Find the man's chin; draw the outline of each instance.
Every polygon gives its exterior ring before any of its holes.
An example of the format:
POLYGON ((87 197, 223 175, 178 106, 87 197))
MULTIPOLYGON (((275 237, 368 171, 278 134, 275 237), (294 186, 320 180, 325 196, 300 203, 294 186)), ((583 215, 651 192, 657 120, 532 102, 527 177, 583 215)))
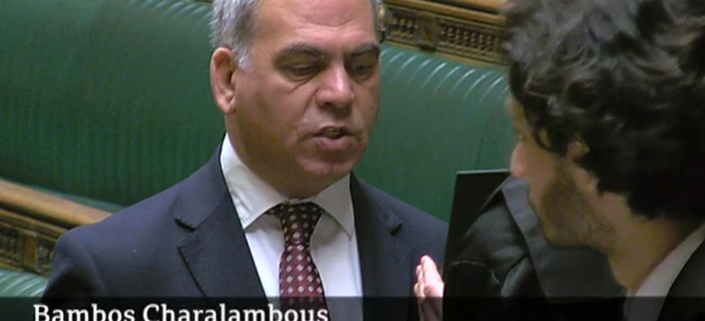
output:
POLYGON ((321 153, 316 155, 299 160, 300 166, 307 172, 317 176, 343 176, 351 172, 355 165, 360 161, 361 157, 352 154, 344 155, 341 153, 329 153, 331 154, 321 153))
POLYGON ((585 245, 580 243, 575 237, 568 232, 564 231, 559 231, 555 229, 551 228, 546 228, 544 225, 543 230, 543 234, 546 241, 550 246, 555 247, 580 247, 585 245))
POLYGON ((309 162, 302 164, 302 168, 306 174, 305 176, 310 178, 311 181, 317 181, 328 182, 331 184, 337 181, 352 172, 355 162, 350 161, 341 163, 335 162, 316 161, 314 162, 309 162))
POLYGON ((555 235, 553 233, 549 232, 544 228, 543 233, 544 237, 549 245, 557 247, 563 246, 567 246, 568 244, 555 235))

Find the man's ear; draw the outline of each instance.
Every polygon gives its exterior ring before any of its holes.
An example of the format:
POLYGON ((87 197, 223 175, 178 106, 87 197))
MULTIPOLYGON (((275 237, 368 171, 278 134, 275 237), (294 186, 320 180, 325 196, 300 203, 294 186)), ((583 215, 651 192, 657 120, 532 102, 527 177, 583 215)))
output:
POLYGON ((589 152, 589 148, 582 139, 575 138, 567 147, 567 158, 574 166, 577 170, 574 174, 574 179, 578 182, 578 186, 581 186, 583 190, 591 195, 596 195, 597 191, 598 179, 593 175, 578 165, 577 166, 577 161, 583 157, 589 152))
POLYGON ((567 157, 572 160, 575 161, 583 157, 589 152, 589 148, 583 140, 578 137, 568 144, 567 151, 567 157))
POLYGON ((235 80, 233 76, 237 68, 236 61, 233 53, 230 49, 219 47, 213 52, 210 63, 210 79, 212 91, 216 103, 221 111, 225 114, 235 113, 235 80))

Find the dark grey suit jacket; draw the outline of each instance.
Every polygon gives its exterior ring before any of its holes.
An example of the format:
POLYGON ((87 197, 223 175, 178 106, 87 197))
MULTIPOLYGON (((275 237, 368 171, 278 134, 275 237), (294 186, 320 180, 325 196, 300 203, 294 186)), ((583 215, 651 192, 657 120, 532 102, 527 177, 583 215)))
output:
POLYGON ((701 246, 695 251, 681 271, 670 288, 668 296, 665 300, 658 319, 660 321, 701 321, 705 320, 705 244, 701 244, 701 246))
POLYGON ((477 220, 468 229, 453 259, 446 258, 447 268, 444 308, 447 317, 472 315, 477 319, 539 320, 592 318, 596 313, 610 313, 610 319, 620 313, 619 309, 624 291, 614 280, 605 257, 596 251, 585 248, 556 248, 549 246, 543 236, 540 222, 528 202, 528 185, 522 180, 510 176, 489 199, 477 220))
MULTIPOLYGON (((217 151, 209 162, 187 179, 96 224, 77 228, 64 234, 57 242, 51 274, 43 300, 54 305, 65 303, 61 298, 92 297, 150 297, 261 298, 264 305, 264 292, 238 217, 220 168, 217 151)), ((354 209, 364 297, 402 297, 393 304, 370 301, 376 307, 364 309, 365 319, 377 320, 391 316, 398 320, 415 320, 418 316, 413 291, 415 268, 422 255, 428 254, 436 260, 442 260, 447 230, 446 223, 419 211, 353 177, 350 186, 354 209)))

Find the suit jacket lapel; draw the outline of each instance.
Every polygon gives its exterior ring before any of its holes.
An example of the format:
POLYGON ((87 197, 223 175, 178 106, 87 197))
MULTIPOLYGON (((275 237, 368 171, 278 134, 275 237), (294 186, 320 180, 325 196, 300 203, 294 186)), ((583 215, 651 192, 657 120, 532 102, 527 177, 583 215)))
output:
POLYGON ((355 225, 357 236, 362 278, 363 294, 365 298, 374 298, 365 302, 364 315, 365 319, 380 320, 391 317, 401 320, 406 319, 409 306, 407 301, 412 295, 412 280, 414 263, 412 259, 410 248, 399 240, 396 235, 402 227, 402 221, 387 204, 384 200, 380 199, 370 187, 352 177, 351 182, 351 192, 355 216, 355 225), (393 301, 388 298, 398 298, 393 301))
POLYGON ((702 320, 705 315, 705 306, 703 300, 705 297, 705 242, 698 247, 683 268, 670 288, 668 296, 663 304, 659 318, 660 321, 674 320, 684 321, 695 320, 702 320))
MULTIPOLYGON (((266 306, 266 298, 241 225, 220 169, 219 150, 207 164, 192 175, 179 191, 179 201, 175 205, 175 220, 192 231, 178 246, 184 262, 206 297, 211 298, 237 297, 244 298, 262 298, 257 303, 266 306)), ((409 247, 398 239, 396 235, 402 227, 402 222, 391 207, 368 186, 352 177, 351 182, 351 193, 355 215, 355 222, 360 260, 363 294, 367 298, 402 298, 393 301, 376 299, 365 306, 365 319, 378 319, 392 317, 396 319, 405 319, 409 310, 408 299, 412 299, 412 281, 414 264, 409 247)))
POLYGON ((265 295, 242 228, 220 169, 219 149, 207 164, 194 174, 179 191, 178 202, 175 206, 175 219, 192 232, 180 242, 178 247, 184 262, 206 297, 213 298, 237 297, 262 298, 262 303, 266 304, 265 295))

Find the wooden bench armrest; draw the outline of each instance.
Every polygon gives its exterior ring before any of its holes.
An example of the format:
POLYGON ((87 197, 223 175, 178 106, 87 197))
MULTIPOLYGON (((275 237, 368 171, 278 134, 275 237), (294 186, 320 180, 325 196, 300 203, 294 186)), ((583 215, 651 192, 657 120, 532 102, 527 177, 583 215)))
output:
POLYGON ((50 268, 55 243, 59 236, 69 229, 82 225, 95 223, 109 216, 108 212, 83 205, 37 191, 0 179, 0 267, 8 268, 46 275, 50 268))
POLYGON ((80 204, 31 189, 0 179, 0 208, 8 210, 31 217, 43 222, 52 223, 68 229, 78 226, 95 223, 107 217, 110 213, 102 210, 80 204))
POLYGON ((460 7, 474 9, 484 10, 497 13, 501 11, 502 7, 504 4, 504 0, 436 0, 435 2, 443 3, 460 7))

